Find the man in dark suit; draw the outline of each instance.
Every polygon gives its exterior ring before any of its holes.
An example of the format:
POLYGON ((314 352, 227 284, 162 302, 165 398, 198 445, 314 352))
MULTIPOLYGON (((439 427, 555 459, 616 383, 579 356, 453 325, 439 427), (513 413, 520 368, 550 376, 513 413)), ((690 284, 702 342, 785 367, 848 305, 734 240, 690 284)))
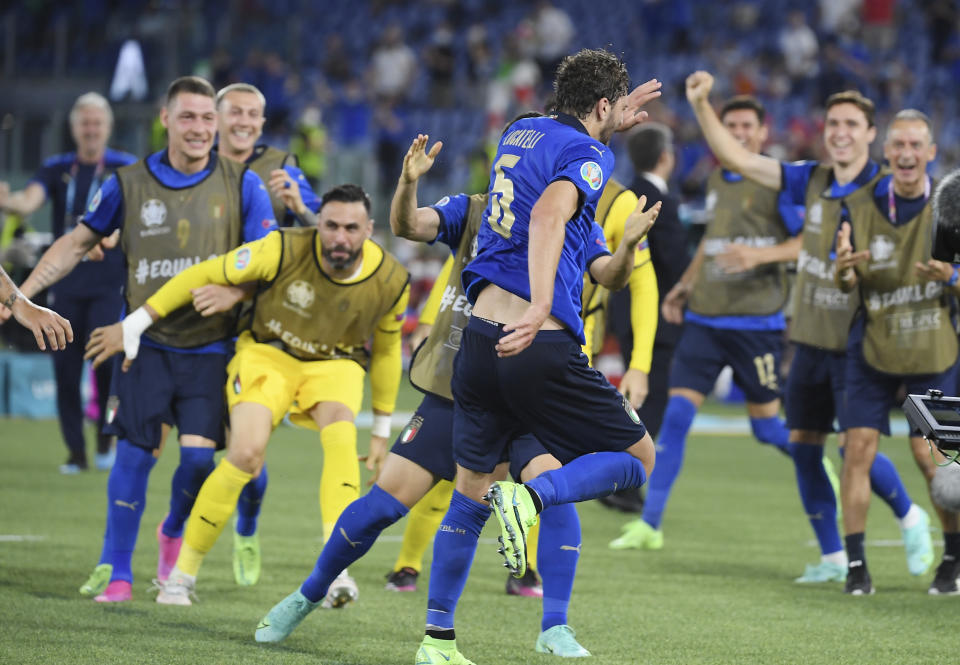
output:
MULTIPOLYGON (((635 177, 630 187, 638 196, 647 196, 648 206, 662 200, 662 207, 656 223, 647 234, 651 257, 657 279, 660 304, 681 276, 690 261, 687 234, 679 219, 677 198, 669 194, 667 183, 675 164, 672 131, 664 125, 650 121, 631 133, 628 139, 629 154, 635 170, 635 177)), ((680 332, 680 326, 667 322, 661 315, 656 332, 649 381, 649 392, 638 414, 652 436, 656 438, 667 402, 669 370, 674 348, 680 332)), ((629 360, 632 348, 629 294, 624 290, 611 295, 609 328, 617 338, 625 364, 629 360)), ((620 491, 600 501, 605 505, 628 512, 641 512, 643 504, 642 497, 638 489, 620 491)))

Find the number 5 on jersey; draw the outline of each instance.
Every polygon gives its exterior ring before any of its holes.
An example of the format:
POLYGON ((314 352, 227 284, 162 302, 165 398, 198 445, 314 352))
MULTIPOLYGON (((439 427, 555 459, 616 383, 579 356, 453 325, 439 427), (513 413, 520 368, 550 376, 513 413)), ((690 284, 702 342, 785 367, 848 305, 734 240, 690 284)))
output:
POLYGON ((520 155, 502 154, 494 166, 495 176, 490 199, 491 212, 487 220, 493 230, 504 238, 510 238, 512 226, 515 220, 514 213, 509 209, 514 197, 514 184, 504 173, 503 168, 513 168, 520 160, 520 155))

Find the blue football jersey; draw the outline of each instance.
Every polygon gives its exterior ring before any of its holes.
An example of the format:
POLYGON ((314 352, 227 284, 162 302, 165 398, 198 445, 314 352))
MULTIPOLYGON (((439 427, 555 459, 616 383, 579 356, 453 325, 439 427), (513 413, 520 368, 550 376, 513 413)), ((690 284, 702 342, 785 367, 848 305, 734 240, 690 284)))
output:
POLYGON ((463 271, 463 286, 471 304, 486 285, 492 283, 526 300, 531 300, 528 267, 529 220, 533 206, 550 183, 563 179, 571 181, 580 192, 580 205, 576 213, 566 225, 564 242, 556 274, 551 314, 568 327, 579 340, 584 343, 580 301, 588 251, 591 244, 596 206, 607 180, 614 170, 614 155, 608 147, 589 136, 581 122, 572 116, 561 114, 555 116, 530 118, 517 121, 507 129, 500 141, 491 172, 488 205, 478 238, 478 255, 463 271))

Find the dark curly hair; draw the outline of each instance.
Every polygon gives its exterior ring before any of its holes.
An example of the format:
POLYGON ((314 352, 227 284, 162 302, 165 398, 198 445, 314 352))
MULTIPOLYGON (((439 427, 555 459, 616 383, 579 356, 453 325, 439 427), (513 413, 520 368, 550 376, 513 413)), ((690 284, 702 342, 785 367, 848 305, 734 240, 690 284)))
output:
POLYGON ((603 49, 584 49, 575 54, 564 58, 557 69, 554 85, 555 96, 554 107, 559 112, 566 113, 582 119, 588 115, 600 99, 605 98, 612 104, 629 92, 629 76, 625 64, 615 55, 603 49))

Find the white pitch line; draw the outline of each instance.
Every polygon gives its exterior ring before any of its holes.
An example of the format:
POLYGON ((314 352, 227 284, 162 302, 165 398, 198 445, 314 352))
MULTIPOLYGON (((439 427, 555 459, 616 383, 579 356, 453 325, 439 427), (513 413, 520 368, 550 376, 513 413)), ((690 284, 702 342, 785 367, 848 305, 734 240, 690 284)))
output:
POLYGON ((46 540, 46 536, 39 535, 15 534, 0 534, 0 542, 37 542, 46 540))
MULTIPOLYGON (((903 547, 904 545, 903 540, 893 539, 881 539, 879 540, 872 540, 864 542, 866 546, 875 547, 903 547)), ((819 547, 817 540, 809 540, 805 542, 807 546, 815 547, 819 547)), ((943 541, 933 540, 932 545, 943 546, 943 541)))

